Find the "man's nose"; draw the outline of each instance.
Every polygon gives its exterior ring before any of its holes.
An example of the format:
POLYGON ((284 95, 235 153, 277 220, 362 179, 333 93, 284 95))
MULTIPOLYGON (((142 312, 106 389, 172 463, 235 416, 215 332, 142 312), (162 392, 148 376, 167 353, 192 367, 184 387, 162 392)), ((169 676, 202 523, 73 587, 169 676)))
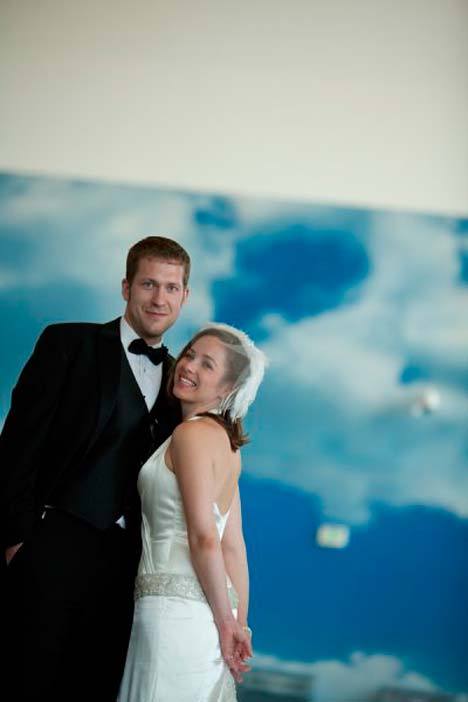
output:
POLYGON ((154 304, 159 304, 157 305, 163 304, 165 300, 164 295, 164 291, 161 287, 157 286, 154 286, 151 299, 154 304))

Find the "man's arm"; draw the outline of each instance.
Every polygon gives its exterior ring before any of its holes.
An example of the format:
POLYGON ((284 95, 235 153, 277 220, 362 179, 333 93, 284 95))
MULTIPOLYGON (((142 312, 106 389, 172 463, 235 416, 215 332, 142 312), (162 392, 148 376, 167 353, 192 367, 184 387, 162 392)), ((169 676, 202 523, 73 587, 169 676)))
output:
POLYGON ((39 338, 32 354, 22 371, 12 394, 11 407, 6 419, 0 438, 0 487, 4 545, 9 547, 21 544, 34 522, 36 508, 35 489, 38 471, 41 461, 43 444, 50 426, 63 384, 66 368, 66 355, 60 343, 60 332, 57 326, 46 328, 39 338))

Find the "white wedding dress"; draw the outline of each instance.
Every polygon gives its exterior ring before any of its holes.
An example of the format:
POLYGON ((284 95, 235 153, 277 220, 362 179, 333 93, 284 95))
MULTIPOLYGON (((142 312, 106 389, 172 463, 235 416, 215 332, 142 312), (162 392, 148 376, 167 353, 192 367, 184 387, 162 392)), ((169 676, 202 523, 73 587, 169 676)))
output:
MULTIPOLYGON (((142 505, 142 553, 135 585, 135 612, 125 668, 118 698, 118 702, 236 702, 235 683, 221 654, 218 632, 211 611, 191 562, 184 511, 176 478, 165 462, 165 454, 171 437, 169 437, 142 467, 137 482, 142 505)), ((215 503, 213 509, 219 535, 221 540, 229 514, 222 515, 215 503)), ((227 577, 228 590, 234 613, 236 606, 236 596, 227 577)))

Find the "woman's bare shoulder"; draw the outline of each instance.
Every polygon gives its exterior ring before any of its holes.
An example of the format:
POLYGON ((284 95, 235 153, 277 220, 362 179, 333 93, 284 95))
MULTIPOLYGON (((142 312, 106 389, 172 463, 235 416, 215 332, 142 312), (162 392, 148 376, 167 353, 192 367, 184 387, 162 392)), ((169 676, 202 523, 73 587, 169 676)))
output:
POLYGON ((184 442, 205 444, 208 440, 212 446, 214 441, 219 446, 227 441, 227 434, 224 428, 214 420, 208 417, 202 416, 192 420, 186 420, 177 426, 172 435, 172 440, 176 445, 184 442))

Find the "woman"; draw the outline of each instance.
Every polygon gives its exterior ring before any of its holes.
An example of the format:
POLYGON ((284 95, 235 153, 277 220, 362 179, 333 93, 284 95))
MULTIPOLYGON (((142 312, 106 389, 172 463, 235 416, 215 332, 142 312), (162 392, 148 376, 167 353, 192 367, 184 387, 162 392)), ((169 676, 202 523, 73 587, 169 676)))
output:
POLYGON ((183 421, 141 469, 138 484, 142 505, 142 533, 143 549, 135 586, 136 605, 128 654, 118 702, 229 702, 236 699, 233 677, 239 680, 248 667, 244 661, 252 654, 247 618, 248 600, 248 571, 242 531, 238 480, 241 468, 240 447, 246 442, 241 423, 263 377, 265 358, 244 333, 226 325, 212 323, 201 330, 184 348, 176 361, 168 389, 181 402, 183 421))

